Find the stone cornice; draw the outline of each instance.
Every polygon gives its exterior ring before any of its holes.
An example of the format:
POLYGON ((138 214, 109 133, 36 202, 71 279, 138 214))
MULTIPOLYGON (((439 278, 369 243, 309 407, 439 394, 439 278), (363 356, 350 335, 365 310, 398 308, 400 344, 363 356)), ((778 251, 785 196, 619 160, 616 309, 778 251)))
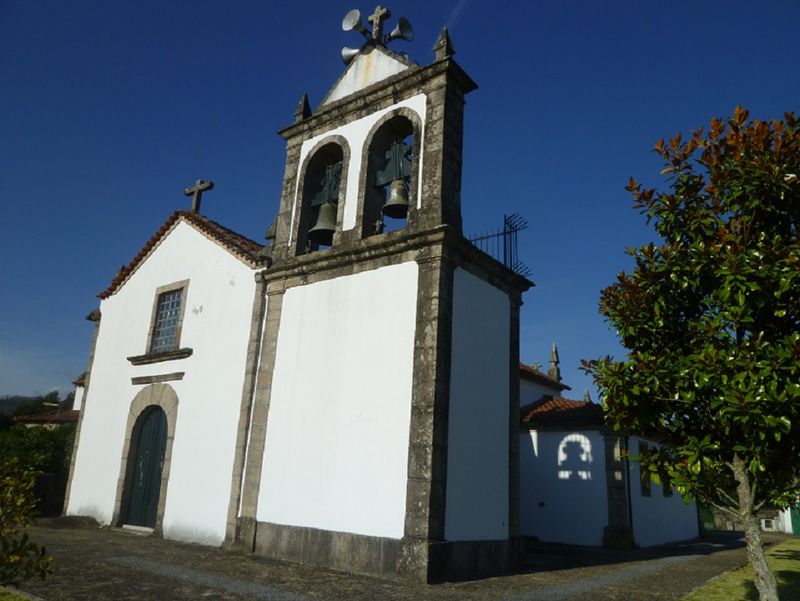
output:
POLYGON ((260 272, 266 283, 288 280, 281 288, 307 283, 309 277, 314 276, 318 279, 327 279, 339 275, 324 273, 336 271, 352 273, 376 268, 389 264, 412 260, 419 262, 435 258, 432 253, 452 262, 455 266, 463 268, 516 297, 534 285, 531 281, 514 272, 492 257, 479 249, 446 224, 422 231, 401 230, 356 241, 343 246, 277 261, 270 267, 260 272))
POLYGON ((192 355, 194 349, 188 348, 182 348, 174 350, 160 353, 151 353, 135 356, 130 356, 126 358, 132 365, 143 365, 166 361, 182 359, 186 358, 192 355))
POLYGON ((278 131, 285 140, 299 137, 304 140, 326 131, 331 123, 339 125, 351 115, 360 112, 374 112, 376 107, 388 99, 393 104, 420 92, 424 83, 442 75, 449 75, 463 94, 477 89, 477 85, 453 59, 448 57, 437 61, 425 67, 412 68, 387 78, 353 94, 320 108, 310 117, 278 131))

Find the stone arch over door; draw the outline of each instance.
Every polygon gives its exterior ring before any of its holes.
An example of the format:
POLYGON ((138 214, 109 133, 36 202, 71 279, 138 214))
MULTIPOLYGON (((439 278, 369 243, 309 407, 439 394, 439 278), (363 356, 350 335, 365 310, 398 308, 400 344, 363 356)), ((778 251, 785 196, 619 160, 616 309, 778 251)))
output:
POLYGON ((166 440, 154 531, 161 534, 170 471, 172 447, 174 438, 178 405, 178 396, 170 384, 156 383, 145 387, 136 395, 131 403, 127 420, 116 495, 112 524, 119 526, 126 516, 124 504, 126 493, 130 488, 134 470, 133 469, 134 458, 132 454, 135 430, 140 417, 154 407, 158 407, 163 411, 166 418, 166 440))

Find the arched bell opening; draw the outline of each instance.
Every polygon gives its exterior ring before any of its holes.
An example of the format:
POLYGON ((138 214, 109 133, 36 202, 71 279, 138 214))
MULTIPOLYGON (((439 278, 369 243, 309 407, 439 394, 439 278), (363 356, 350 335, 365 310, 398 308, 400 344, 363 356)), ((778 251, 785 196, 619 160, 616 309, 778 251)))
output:
POLYGON ((331 142, 318 149, 308 161, 303 181, 302 198, 300 206, 299 226, 297 240, 296 254, 302 254, 332 247, 338 223, 339 204, 344 155, 342 148, 339 144, 331 142))
POLYGON ((366 186, 364 193, 362 237, 398 230, 406 226, 409 219, 409 213, 416 203, 416 180, 414 155, 415 151, 415 129, 411 119, 402 115, 396 115, 382 124, 373 136, 369 147, 366 186))

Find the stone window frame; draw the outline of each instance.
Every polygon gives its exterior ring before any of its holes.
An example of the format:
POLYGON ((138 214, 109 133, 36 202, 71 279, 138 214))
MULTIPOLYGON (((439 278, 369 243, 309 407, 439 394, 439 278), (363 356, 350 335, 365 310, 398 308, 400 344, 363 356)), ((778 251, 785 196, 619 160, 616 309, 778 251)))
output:
POLYGON ((164 411, 167 421, 167 437, 162 470, 161 481, 154 532, 159 535, 163 534, 163 520, 169 480, 173 442, 175 434, 179 400, 176 392, 169 384, 155 383, 147 386, 137 393, 131 403, 127 420, 120 464, 114 508, 111 523, 118 527, 122 526, 130 489, 135 457, 131 454, 133 433, 140 416, 150 407, 157 406, 164 411))
POLYGON ((141 365, 190 357, 194 351, 190 348, 181 348, 180 343, 182 332, 182 327, 185 315, 190 279, 185 279, 157 287, 154 294, 144 354, 126 357, 134 365, 141 365), (180 310, 175 335, 175 349, 167 352, 151 353, 152 342, 157 316, 159 300, 162 294, 176 291, 181 289, 181 299, 180 310))
POLYGON ((376 235, 367 231, 371 224, 364 224, 364 214, 367 186, 369 178, 369 158, 370 150, 376 134, 387 123, 399 117, 404 117, 410 121, 412 128, 412 171, 409 189, 409 206, 406 227, 411 226, 414 222, 419 200, 419 184, 421 180, 421 157, 423 126, 422 118, 417 111, 409 107, 401 106, 393 109, 384 115, 373 124, 363 142, 361 153, 361 167, 359 179, 355 230, 360 240, 376 235))
POLYGON ((322 148, 331 144, 338 145, 342 153, 342 169, 339 187, 339 199, 337 206, 336 226, 331 249, 341 242, 344 208, 347 200, 347 183, 351 154, 349 142, 345 137, 339 134, 332 134, 326 136, 313 145, 311 149, 306 153, 297 175, 297 188, 295 197, 294 218, 292 225, 291 238, 292 256, 301 256, 306 254, 305 249, 301 247, 301 230, 303 222, 303 212, 305 201, 305 181, 308 168, 313 159, 322 148))

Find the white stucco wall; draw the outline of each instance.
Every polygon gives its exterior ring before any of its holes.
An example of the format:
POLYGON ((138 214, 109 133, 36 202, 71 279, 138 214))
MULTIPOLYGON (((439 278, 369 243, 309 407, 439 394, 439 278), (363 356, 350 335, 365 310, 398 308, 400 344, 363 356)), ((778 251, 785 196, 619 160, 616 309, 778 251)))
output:
POLYGON ((460 268, 454 274, 452 344, 448 438, 445 538, 452 541, 505 539, 508 535, 508 508, 510 356, 510 300, 506 294, 460 268))
POLYGON ((378 47, 367 53, 357 55, 350 64, 345 73, 328 95, 324 104, 329 104, 359 91, 384 79, 408 69, 408 66, 387 55, 378 47))
POLYGON ((793 533, 793 528, 792 521, 791 510, 787 508, 788 509, 781 510, 778 516, 777 520, 779 524, 779 530, 786 533, 791 534, 793 533))
POLYGON ((278 338, 257 515, 259 521, 399 539, 403 536, 404 524, 417 293, 418 268, 415 261, 288 289, 284 297, 278 338))
POLYGON ((603 531, 608 522, 608 508, 606 487, 604 445, 603 438, 596 430, 571 431, 533 431, 520 433, 520 523, 522 535, 538 537, 541 541, 598 546, 602 544, 603 531))
POLYGON ((535 402, 541 401, 543 396, 548 395, 558 397, 563 395, 564 393, 561 389, 547 386, 538 382, 533 382, 522 377, 520 379, 520 406, 524 406, 529 405, 535 402))
MULTIPOLYGON (((699 526, 696 506, 694 502, 686 504, 676 490, 670 497, 663 497, 663 486, 651 482, 651 495, 648 497, 641 494, 641 474, 639 462, 629 461, 631 504, 633 515, 633 531, 636 544, 643 546, 650 546, 695 538, 699 535, 699 526)), ((639 444, 643 439, 631 437, 628 444, 632 455, 639 454, 639 444)), ((657 446, 650 442, 649 446, 657 446)))
MULTIPOLYGON (((342 232, 355 228, 362 159, 365 143, 372 127, 387 114, 400 107, 405 107, 415 112, 419 117, 421 125, 420 138, 424 140, 426 109, 426 95, 419 94, 357 120, 304 141, 301 147, 299 165, 303 164, 311 150, 323 139, 336 135, 344 137, 350 148, 350 160, 347 166, 347 184, 343 195, 338 202, 344 202, 342 232)), ((292 218, 290 232, 293 232, 298 200, 300 171, 295 184, 295 194, 292 211, 292 218)), ((422 178, 418 176, 417 207, 421 207, 422 191, 422 178)), ((424 145, 420 144, 419 173, 423 173, 424 145)), ((290 236, 287 245, 292 246, 293 241, 290 236)))
POLYGON ((76 385, 74 395, 73 409, 78 411, 82 410, 85 388, 85 387, 81 385, 76 385))
POLYGON ((187 223, 180 221, 117 293, 101 302, 102 317, 90 382, 83 410, 84 414, 67 514, 90 515, 107 524, 112 518, 128 414, 132 399, 144 386, 131 384, 131 378, 184 371, 184 380, 167 382, 176 392, 179 400, 163 526, 165 537, 217 545, 224 537, 231 482, 231 474, 255 284, 253 270, 187 223), (125 357, 145 354, 156 288, 189 278, 180 346, 194 349, 191 357, 134 367, 125 357))

